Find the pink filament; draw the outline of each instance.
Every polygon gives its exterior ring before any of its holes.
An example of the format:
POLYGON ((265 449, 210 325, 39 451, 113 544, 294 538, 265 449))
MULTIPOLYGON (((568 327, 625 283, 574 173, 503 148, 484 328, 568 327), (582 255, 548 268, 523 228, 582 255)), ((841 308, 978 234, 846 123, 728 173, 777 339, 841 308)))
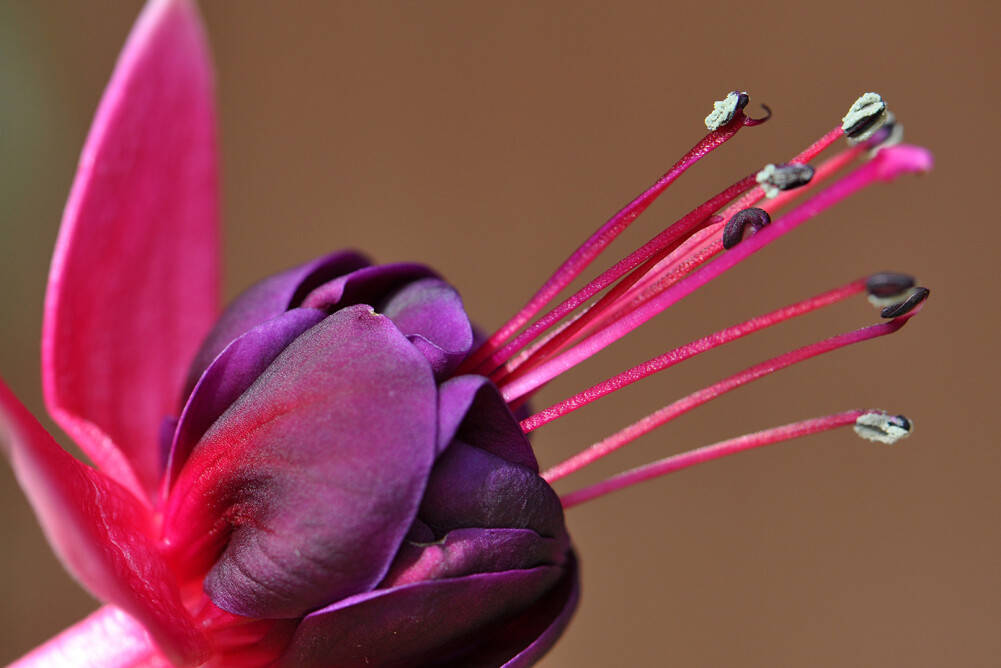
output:
MULTIPOLYGON (((754 205, 764 197, 764 188, 757 186, 746 193, 717 216, 720 222, 710 224, 692 235, 679 246, 677 242, 659 250, 639 268, 635 270, 596 303, 546 337, 543 341, 512 357, 512 353, 554 323, 559 317, 553 317, 555 309, 535 323, 491 358, 491 362, 511 357, 504 367, 490 375, 497 384, 510 383, 588 332, 644 303, 708 260, 723 248, 718 238, 713 245, 690 243, 695 236, 702 237, 720 235, 727 220, 740 210, 754 205), (685 259, 663 266, 662 262, 673 256, 685 259), (691 257, 679 250, 692 247, 691 257), (652 285, 640 293, 640 286, 652 285)), ((761 206, 771 212, 814 189, 861 154, 862 146, 845 150, 819 167, 809 185, 781 193, 761 206)), ((841 135, 840 127, 836 127, 792 159, 791 163, 802 163, 811 159, 841 135)), ((561 309, 581 293, 577 293, 558 308, 560 318, 587 298, 597 290, 586 294, 567 309, 561 309)))
POLYGON ((587 389, 531 416, 521 422, 522 430, 527 433, 615 391, 704 352, 763 329, 832 304, 859 293, 865 288, 865 279, 860 279, 840 287, 716 332, 647 361, 587 389))
POLYGON ((562 496, 561 501, 564 508, 569 508, 630 486, 698 464, 720 458, 743 451, 853 424, 859 416, 867 411, 854 410, 789 424, 730 439, 666 458, 638 467, 595 484, 562 496))
POLYGON ((751 367, 714 384, 686 396, 645 417, 551 468, 541 475, 544 479, 551 483, 590 464, 687 412, 725 393, 799 362, 852 344, 887 335, 899 330, 917 311, 910 314, 884 323, 873 325, 826 339, 783 354, 751 367))
POLYGON ((890 180, 906 172, 926 171, 931 165, 931 157, 923 148, 901 145, 881 150, 872 160, 728 251, 673 285, 653 299, 592 335, 577 345, 546 361, 522 377, 506 385, 503 389, 504 398, 509 402, 521 397, 610 345, 678 301, 719 276, 748 257, 836 203, 878 180, 890 180))
POLYGON ((733 184, 690 212, 635 251, 611 267, 538 320, 484 362, 479 369, 484 372, 490 372, 546 330, 593 296, 613 283, 628 272, 662 251, 671 248, 704 223, 714 211, 752 187, 756 181, 753 174, 733 184))
POLYGON ((557 294, 568 285, 620 234, 682 174, 704 157, 733 137, 744 125, 747 119, 739 110, 734 118, 724 126, 706 135, 650 187, 606 222, 573 253, 542 286, 523 308, 498 330, 475 352, 463 364, 456 374, 468 373, 476 368, 504 342, 533 317, 557 294))

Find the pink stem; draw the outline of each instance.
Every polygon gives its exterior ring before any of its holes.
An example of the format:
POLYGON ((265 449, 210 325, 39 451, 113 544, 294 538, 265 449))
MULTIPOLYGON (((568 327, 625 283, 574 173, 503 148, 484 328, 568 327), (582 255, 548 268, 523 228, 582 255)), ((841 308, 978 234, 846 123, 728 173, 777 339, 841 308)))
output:
POLYGON ((645 417, 551 468, 541 475, 545 480, 551 483, 590 464, 687 412, 730 391, 799 362, 849 345, 890 334, 901 328, 917 309, 906 316, 825 339, 773 358, 744 370, 710 386, 697 391, 645 417))
POLYGON ((865 279, 860 279, 835 289, 721 330, 663 354, 636 366, 535 414, 521 422, 522 430, 527 433, 615 391, 697 355, 760 330, 840 301, 861 292, 865 286, 865 279))
POLYGON ((866 186, 880 180, 888 181, 906 172, 927 171, 931 166, 931 155, 923 149, 905 145, 899 145, 881 150, 872 160, 728 251, 673 285, 655 298, 566 351, 548 360, 503 388, 503 396, 508 403, 526 394, 588 358, 624 336, 667 308, 821 212, 866 186))
POLYGON ((144 628, 134 619, 118 608, 107 605, 60 633, 10 665, 9 668, 169 668, 172 664, 156 649, 144 628))
POLYGON ((704 157, 733 137, 743 126, 746 119, 742 112, 738 112, 730 122, 717 130, 710 132, 690 150, 650 187, 606 222, 573 253, 542 286, 523 308, 498 330, 476 351, 463 364, 456 374, 467 373, 475 369, 519 329, 533 317, 557 294, 570 283, 669 186, 688 169, 704 157))
POLYGON ((720 458, 743 451, 853 424, 857 418, 867 411, 853 410, 785 425, 737 437, 653 462, 612 477, 606 480, 562 496, 561 501, 564 508, 569 508, 630 486, 705 462, 720 458))

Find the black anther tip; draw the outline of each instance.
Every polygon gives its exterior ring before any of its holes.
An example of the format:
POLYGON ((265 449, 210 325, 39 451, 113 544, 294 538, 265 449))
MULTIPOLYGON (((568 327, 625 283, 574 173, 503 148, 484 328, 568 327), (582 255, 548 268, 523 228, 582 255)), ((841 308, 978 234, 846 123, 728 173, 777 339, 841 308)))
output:
POLYGON ((767 211, 753 206, 739 211, 733 215, 724 227, 722 241, 723 248, 728 250, 732 248, 748 235, 758 231, 769 224, 771 219, 767 211), (746 230, 749 225, 752 231, 746 230))
POLYGON ((915 277, 906 274, 893 272, 882 272, 871 275, 866 282, 866 289, 869 295, 881 299, 887 299, 902 295, 915 286, 915 277))
POLYGON ((881 310, 881 317, 889 319, 900 317, 909 313, 926 299, 930 293, 929 289, 922 287, 917 287, 911 293, 908 298, 901 302, 886 307, 881 310))

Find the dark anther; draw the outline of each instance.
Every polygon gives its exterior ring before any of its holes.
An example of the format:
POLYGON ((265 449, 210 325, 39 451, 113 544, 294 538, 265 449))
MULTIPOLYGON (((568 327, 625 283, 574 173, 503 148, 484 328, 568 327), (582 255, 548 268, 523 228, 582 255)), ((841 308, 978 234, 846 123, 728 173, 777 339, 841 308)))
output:
POLYGON ((888 272, 880 272, 869 277, 866 282, 866 289, 869 295, 881 299, 889 299, 894 297, 901 296, 915 285, 915 280, 912 276, 900 273, 888 272))
POLYGON ((792 164, 777 165, 774 170, 768 177, 768 183, 783 191, 802 186, 810 182, 815 172, 814 168, 811 165, 791 163, 792 164))
POLYGON ((738 98, 735 111, 744 109, 749 102, 749 96, 746 92, 742 91, 733 91, 733 93, 737 94, 738 98))
POLYGON ((926 288, 918 287, 913 290, 908 298, 903 301, 893 305, 885 307, 881 311, 881 316, 888 319, 895 318, 905 315, 910 312, 925 300, 931 292, 926 288))
POLYGON ((912 427, 911 423, 908 418, 902 415, 897 415, 888 418, 887 422, 891 425, 899 428, 906 432, 910 432, 912 427))
POLYGON ((886 104, 877 93, 866 93, 857 100, 843 119, 842 130, 849 139, 858 140, 864 140, 885 120, 887 115, 886 104))
POLYGON ((757 232, 771 222, 768 212, 762 209, 752 207, 741 210, 734 214, 724 227, 722 242, 724 249, 731 249, 747 236, 757 232))

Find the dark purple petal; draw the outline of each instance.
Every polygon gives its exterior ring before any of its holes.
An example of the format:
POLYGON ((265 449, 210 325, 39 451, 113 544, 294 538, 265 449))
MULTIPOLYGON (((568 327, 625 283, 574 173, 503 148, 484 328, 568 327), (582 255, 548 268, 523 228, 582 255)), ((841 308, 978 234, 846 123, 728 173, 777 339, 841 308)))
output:
MULTIPOLYGON (((578 604, 580 591, 579 570, 575 556, 571 551, 567 568, 560 582, 526 612, 479 635, 483 644, 477 651, 464 657, 462 661, 451 665, 460 666, 499 666, 503 668, 526 668, 533 665, 549 651, 565 630, 578 604)), ((442 668, 451 664, 440 664, 442 668)))
POLYGON ((428 544, 404 543, 381 587, 385 588, 423 581, 458 577, 478 573, 525 569, 543 565, 562 565, 567 557, 568 541, 554 538, 543 538, 530 529, 458 529, 447 534, 441 541, 428 544))
POLYGON ((304 332, 317 324, 327 316, 325 312, 313 309, 293 309, 252 328, 230 343, 207 368, 191 393, 181 415, 172 443, 166 471, 167 490, 197 442, 227 408, 249 388, 282 351, 304 332))
POLYGON ((563 569, 551 565, 532 569, 479 574, 458 578, 418 583, 360 594, 308 615, 301 623, 279 665, 298 668, 347 668, 355 666, 421 666, 467 652, 479 641, 478 632, 505 618, 522 613, 547 592, 561 576, 563 569))
POLYGON ((368 266, 368 260, 359 254, 351 251, 344 251, 330 254, 269 277, 253 285, 237 297, 226 309, 202 344, 190 368, 184 393, 185 397, 190 393, 208 366, 230 342, 257 325, 279 315, 288 309, 299 306, 304 296, 318 286, 337 277, 368 266))
POLYGON ((436 277, 436 273, 424 265, 412 263, 393 263, 362 268, 333 279, 315 288, 303 298, 301 306, 331 311, 336 308, 357 304, 369 304, 378 308, 390 294, 410 282, 424 278, 436 277))
POLYGON ((510 462, 538 472, 538 464, 530 444, 496 387, 486 377, 475 375, 453 377, 439 386, 439 428, 437 448, 440 454, 455 438, 480 448, 510 462))
POLYGON ((450 446, 435 462, 419 512, 420 519, 434 529, 438 535, 460 528, 529 528, 546 537, 562 537, 565 533, 562 508, 558 497, 549 485, 533 471, 455 439, 450 446))
POLYGON ((426 357, 438 379, 446 378, 469 353, 473 342, 473 332, 458 292, 444 281, 437 278, 426 278, 413 282, 398 290, 379 307, 380 312, 389 317, 426 357))
POLYGON ((164 541, 181 574, 196 575, 212 566, 204 584, 215 605, 231 612, 252 617, 294 617, 338 599, 370 589, 382 579, 415 518, 433 457, 436 426, 436 390, 428 363, 390 321, 363 305, 339 310, 295 340, 209 430, 190 455, 173 488, 165 513, 164 541))

